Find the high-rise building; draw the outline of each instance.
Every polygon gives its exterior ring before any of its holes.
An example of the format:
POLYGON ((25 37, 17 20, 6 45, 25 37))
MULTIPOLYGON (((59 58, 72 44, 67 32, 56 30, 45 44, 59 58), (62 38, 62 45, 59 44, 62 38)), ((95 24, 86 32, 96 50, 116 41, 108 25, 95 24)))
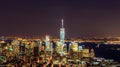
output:
POLYGON ((39 45, 37 41, 34 41, 35 46, 34 47, 33 52, 34 50, 34 57, 38 57, 39 55, 39 45))
POLYGON ((39 55, 39 47, 34 47, 34 57, 38 57, 39 55))
POLYGON ((45 43, 46 47, 46 51, 50 51, 51 46, 50 45, 50 38, 47 34, 46 37, 45 43))
POLYGON ((41 50, 42 44, 42 40, 40 40, 39 43, 39 53, 41 50))
POLYGON ((64 20, 62 18, 61 23, 62 21, 62 27, 60 29, 60 41, 63 45, 64 44, 65 36, 65 31, 64 24, 64 20))
POLYGON ((20 41, 19 47, 19 51, 20 53, 19 56, 20 54, 19 58, 22 58, 25 54, 25 44, 21 42, 20 41))
POLYGON ((64 20, 62 18, 61 23, 62 21, 62 27, 60 29, 60 40, 61 48, 61 52, 60 50, 61 56, 64 52, 63 50, 64 44, 65 40, 64 42, 65 38, 65 31, 64 24, 64 20))

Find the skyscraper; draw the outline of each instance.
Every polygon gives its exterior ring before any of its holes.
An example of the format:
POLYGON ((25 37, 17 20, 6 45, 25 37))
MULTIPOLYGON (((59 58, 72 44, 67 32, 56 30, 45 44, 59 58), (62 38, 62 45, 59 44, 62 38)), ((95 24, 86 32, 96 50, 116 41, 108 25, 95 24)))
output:
POLYGON ((50 51, 51 48, 50 43, 50 38, 47 34, 46 37, 45 43, 46 47, 46 51, 50 51))
POLYGON ((19 47, 19 51, 20 53, 19 56, 20 54, 19 58, 22 59, 25 54, 25 44, 21 42, 20 41, 19 47))
POLYGON ((62 18, 61 23, 62 21, 62 27, 60 29, 60 41, 63 45, 64 44, 65 36, 65 31, 64 24, 64 20, 62 18))
POLYGON ((65 31, 64 24, 64 20, 62 18, 61 23, 62 21, 62 27, 60 29, 60 39, 61 49, 61 53, 60 51, 61 55, 65 52, 63 50, 65 37, 65 31))

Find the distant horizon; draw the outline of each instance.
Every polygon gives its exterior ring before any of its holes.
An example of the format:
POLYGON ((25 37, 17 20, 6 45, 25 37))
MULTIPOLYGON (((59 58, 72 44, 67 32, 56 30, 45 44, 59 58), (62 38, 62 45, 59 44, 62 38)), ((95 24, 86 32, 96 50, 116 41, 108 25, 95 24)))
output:
MULTIPOLYGON (((77 37, 65 38, 66 39, 77 39, 88 38, 89 39, 94 38, 98 39, 105 38, 120 38, 120 36, 114 37, 108 36, 110 37, 86 37, 82 36, 84 37, 77 37)), ((16 38, 14 37, 27 38, 41 38, 39 39, 44 38, 45 38, 46 34, 45 36, 0 36, 0 38, 5 37, 6 38, 7 37, 11 37, 16 38)), ((53 36, 47 35, 51 37, 49 38, 55 39, 53 38, 57 39, 55 38, 59 39, 61 37, 56 36, 53 36)))

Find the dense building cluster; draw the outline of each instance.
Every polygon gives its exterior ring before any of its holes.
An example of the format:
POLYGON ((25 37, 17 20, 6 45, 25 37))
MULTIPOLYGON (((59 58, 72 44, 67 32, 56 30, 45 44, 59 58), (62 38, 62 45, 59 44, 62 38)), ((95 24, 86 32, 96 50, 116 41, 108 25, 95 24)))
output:
POLYGON ((113 60, 107 60, 103 58, 99 58, 95 57, 95 53, 93 48, 86 47, 80 42, 74 40, 70 41, 69 42, 65 41, 65 29, 63 25, 63 18, 62 21, 62 27, 60 29, 60 39, 58 40, 50 40, 50 36, 48 35, 43 39, 35 39, 17 38, 5 38, 7 39, 1 38, 0 43, 0 67, 8 66, 15 67, 111 67, 111 65, 117 65, 118 63, 113 60))
POLYGON ((34 39, 13 39, 1 40, 0 43, 0 50, 1 48, 0 55, 0 65, 12 66, 21 67, 19 66, 28 67, 45 67, 56 67, 60 66, 69 67, 71 66, 76 67, 87 67, 98 66, 109 67, 111 62, 112 63, 116 64, 115 63, 113 60, 106 60, 103 58, 99 58, 95 57, 94 49, 90 49, 83 46, 85 45, 81 45, 77 43, 79 42, 65 42, 63 48, 63 52, 61 55, 61 50, 60 41, 50 41, 49 36, 46 36, 46 39, 42 40, 38 39, 32 40, 34 39))

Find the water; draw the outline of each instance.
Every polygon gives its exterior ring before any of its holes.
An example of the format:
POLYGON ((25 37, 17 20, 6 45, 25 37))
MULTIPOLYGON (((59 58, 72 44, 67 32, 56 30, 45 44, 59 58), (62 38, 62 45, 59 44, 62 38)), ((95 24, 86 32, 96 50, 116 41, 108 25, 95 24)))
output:
POLYGON ((107 59, 114 59, 116 61, 120 62, 120 50, 117 50, 117 48, 120 48, 120 45, 114 45, 104 44, 100 44, 99 48, 95 46, 97 46, 97 44, 93 43, 79 43, 79 45, 84 45, 86 49, 87 48, 88 48, 92 49, 93 47, 95 54, 96 57, 101 57, 107 59))

